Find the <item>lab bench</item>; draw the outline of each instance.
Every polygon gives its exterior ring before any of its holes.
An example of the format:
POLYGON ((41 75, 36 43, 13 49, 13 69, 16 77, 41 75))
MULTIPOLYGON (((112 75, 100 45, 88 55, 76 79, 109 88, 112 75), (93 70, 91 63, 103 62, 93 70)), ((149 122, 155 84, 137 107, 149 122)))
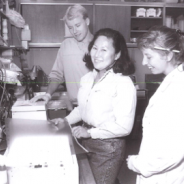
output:
MULTIPOLYGON (((7 144, 6 144, 6 141, 2 141, 0 145, 1 154, 7 155, 10 160, 15 157, 12 155, 18 156, 20 161, 15 161, 18 166, 12 167, 8 169, 8 178, 12 177, 10 178, 10 184, 14 184, 14 180, 16 179, 16 183, 18 179, 17 175, 24 178, 26 174, 29 178, 30 176, 27 171, 29 170, 32 176, 38 176, 35 173, 34 163, 38 163, 38 159, 34 159, 36 155, 40 156, 43 152, 47 156, 43 155, 43 158, 47 159, 48 164, 48 168, 52 172, 53 159, 49 156, 53 156, 50 152, 48 155, 48 152, 58 151, 58 155, 62 154, 62 148, 64 151, 68 149, 64 146, 64 142, 61 143, 61 146, 59 146, 54 142, 62 140, 62 136, 61 135, 68 134, 69 130, 69 126, 67 125, 63 128, 56 130, 54 126, 47 124, 47 121, 39 120, 10 119, 6 121, 6 131, 7 137, 6 135, 7 144), (40 141, 40 137, 42 139, 42 143, 46 142, 43 148, 36 147, 32 144, 36 144, 40 141), (33 148, 32 152, 29 157, 23 156, 22 152, 27 154, 29 152, 24 150, 30 149, 29 146, 33 148), (26 167, 21 167, 21 163, 26 163, 26 167), (19 143, 15 148, 14 140, 19 143), (30 162, 32 162, 33 167, 29 166, 30 162), (49 165, 51 161, 51 170, 49 165), (34 148, 38 148, 35 152, 34 148), (6 151, 5 150, 6 146, 8 144, 6 151), (22 151, 17 151, 17 148, 22 151), (22 154, 22 157, 17 155, 22 154), (27 126, 21 126, 25 124, 27 126), (57 139, 60 137, 61 139, 57 139), (28 169, 32 168, 32 170, 28 169)), ((69 159, 71 158, 64 154, 62 162, 65 174, 63 174, 67 176, 67 168, 69 173, 70 171, 69 178, 75 177, 74 181, 79 180, 75 183, 84 184, 96 184, 88 161, 86 153, 75 143, 71 143, 71 134, 68 139, 70 143, 68 147, 70 148, 71 152, 72 161, 73 165, 66 166, 69 159), (75 164, 75 157, 77 162, 75 164), (78 173, 79 174, 73 174, 78 173)), ((62 167, 56 166, 53 171, 60 174, 61 168, 62 167)), ((50 178, 54 177, 59 176, 59 174, 52 173, 50 178)), ((56 162, 60 161, 62 157, 56 158, 56 162)), ((39 162, 42 163, 44 159, 43 160, 41 156, 39 162)), ((48 169, 42 166, 43 170, 48 169)), ((38 171, 42 176, 42 172, 38 171)), ((60 181, 63 179, 60 177, 60 181)), ((31 184, 35 184, 32 181, 31 184)), ((39 178, 40 182, 42 180, 39 178)))

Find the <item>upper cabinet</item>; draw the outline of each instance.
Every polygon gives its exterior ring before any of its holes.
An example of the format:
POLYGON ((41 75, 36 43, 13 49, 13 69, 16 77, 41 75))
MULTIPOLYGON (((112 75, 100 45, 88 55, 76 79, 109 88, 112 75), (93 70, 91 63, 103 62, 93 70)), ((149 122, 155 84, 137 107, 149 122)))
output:
MULTIPOLYGON (((21 8, 22 10, 22 14, 26 21, 30 27, 32 38, 31 42, 34 43, 60 43, 64 40, 65 36, 65 25, 63 20, 66 10, 70 5, 68 4, 50 4, 44 3, 42 4, 22 4, 21 8)), ((93 17, 93 6, 91 5, 84 5, 88 12, 91 22, 90 28, 92 29, 93 17)))
POLYGON ((178 0, 111 0, 77 0, 65 1, 43 0, 39 0, 36 2, 32 0, 25 0, 21 2, 21 12, 26 21, 29 26, 31 31, 32 39, 30 43, 29 42, 30 47, 59 47, 60 43, 65 39, 65 37, 69 36, 67 28, 64 23, 63 19, 66 9, 73 4, 78 3, 86 7, 89 15, 90 21, 90 29, 93 34, 101 28, 110 28, 115 29, 121 32, 124 36, 128 46, 131 47, 136 47, 136 38, 145 32, 150 28, 155 25, 166 25, 184 31, 184 22, 183 17, 184 7, 184 3, 171 3, 178 0))
POLYGON ((102 28, 111 28, 116 30, 120 32, 124 35, 126 42, 129 42, 130 32, 130 23, 131 11, 131 7, 129 6, 123 6, 120 4, 113 4, 115 5, 109 4, 96 4, 95 7, 95 17, 94 30, 97 31, 102 28))

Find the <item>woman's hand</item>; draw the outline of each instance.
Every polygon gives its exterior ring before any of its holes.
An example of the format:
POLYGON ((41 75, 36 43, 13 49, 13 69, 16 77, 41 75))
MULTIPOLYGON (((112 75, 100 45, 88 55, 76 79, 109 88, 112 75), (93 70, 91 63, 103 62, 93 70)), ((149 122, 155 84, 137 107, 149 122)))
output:
POLYGON ((140 173, 140 171, 139 171, 134 167, 133 160, 135 160, 137 156, 138 155, 132 155, 128 156, 128 158, 126 159, 127 163, 127 167, 131 170, 135 172, 140 173))
POLYGON ((56 118, 49 121, 49 122, 54 125, 57 126, 60 124, 64 123, 65 120, 62 118, 56 118))
POLYGON ((73 136, 75 136, 77 138, 90 138, 91 136, 87 131, 87 129, 81 126, 77 126, 73 128, 72 127, 72 132, 73 136))
POLYGON ((61 118, 54 118, 56 119, 48 120, 48 121, 50 125, 52 125, 58 130, 64 127, 65 125, 64 121, 65 123, 65 119, 61 118))
POLYGON ((127 167, 131 170, 133 170, 133 167, 131 159, 132 156, 128 156, 127 160, 126 158, 127 163, 127 167))

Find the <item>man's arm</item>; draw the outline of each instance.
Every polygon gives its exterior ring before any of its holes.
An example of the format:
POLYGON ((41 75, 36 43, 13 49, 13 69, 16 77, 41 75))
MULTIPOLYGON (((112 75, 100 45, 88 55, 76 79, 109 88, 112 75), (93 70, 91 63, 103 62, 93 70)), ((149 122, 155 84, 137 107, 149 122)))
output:
POLYGON ((65 81, 64 78, 63 64, 62 51, 63 49, 62 44, 57 54, 57 56, 54 64, 50 74, 49 76, 51 79, 51 80, 47 89, 47 91, 46 95, 41 95, 34 97, 29 101, 34 102, 35 102, 41 99, 45 101, 47 104, 50 99, 51 99, 51 95, 56 91, 59 85, 65 81))
POLYGON ((57 89, 60 84, 59 82, 52 80, 49 84, 49 85, 47 89, 47 93, 51 95, 52 97, 52 95, 57 89))
POLYGON ((47 93, 44 95, 39 95, 34 97, 29 101, 33 103, 39 100, 44 100, 46 104, 47 102, 48 104, 48 102, 51 98, 52 94, 56 91, 60 83, 56 82, 53 82, 53 80, 49 85, 47 89, 47 93))

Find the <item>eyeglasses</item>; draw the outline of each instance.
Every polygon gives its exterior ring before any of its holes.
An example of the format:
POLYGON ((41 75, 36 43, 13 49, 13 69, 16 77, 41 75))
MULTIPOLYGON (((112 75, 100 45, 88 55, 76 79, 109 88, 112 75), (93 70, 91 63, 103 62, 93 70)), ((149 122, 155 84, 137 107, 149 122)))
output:
POLYGON ((176 50, 172 50, 165 48, 155 46, 154 49, 156 49, 166 51, 171 51, 176 53, 180 53, 180 51, 176 50))

